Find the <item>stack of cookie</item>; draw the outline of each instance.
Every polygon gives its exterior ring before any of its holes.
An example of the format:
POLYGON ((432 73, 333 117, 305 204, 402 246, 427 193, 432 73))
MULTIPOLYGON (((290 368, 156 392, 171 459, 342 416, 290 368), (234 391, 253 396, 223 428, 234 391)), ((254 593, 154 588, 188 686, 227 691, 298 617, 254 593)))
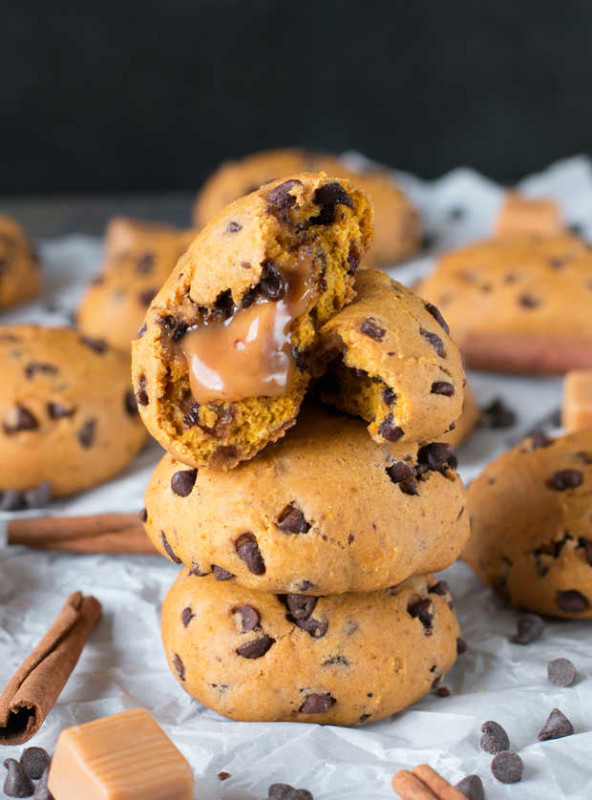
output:
POLYGON ((163 639, 171 668, 188 693, 228 717, 245 720, 292 720, 357 725, 392 714, 426 694, 455 662, 460 640, 448 586, 429 575, 455 561, 469 535, 464 492, 450 445, 437 441, 461 413, 464 377, 459 353, 438 310, 376 270, 357 270, 372 237, 372 212, 367 196, 346 181, 330 179, 323 173, 305 173, 267 185, 228 206, 193 242, 151 304, 133 349, 133 378, 137 401, 146 426, 168 451, 154 473, 146 494, 145 524, 148 535, 164 556, 184 567, 163 604, 163 639))

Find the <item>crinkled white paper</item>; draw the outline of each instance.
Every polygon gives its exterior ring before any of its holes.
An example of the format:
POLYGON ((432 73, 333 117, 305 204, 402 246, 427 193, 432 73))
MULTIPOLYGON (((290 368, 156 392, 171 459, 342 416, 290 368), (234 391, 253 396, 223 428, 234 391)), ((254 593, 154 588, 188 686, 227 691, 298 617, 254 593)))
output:
MULTIPOLYGON (((463 564, 457 564, 445 573, 453 588, 463 634, 471 647, 444 681, 452 693, 447 699, 429 696, 395 718, 355 729, 298 724, 238 723, 223 718, 189 698, 168 671, 160 640, 159 619, 161 602, 178 569, 159 557, 71 556, 10 548, 0 551, 0 682, 4 683, 44 633, 70 592, 78 589, 96 594, 104 606, 104 618, 90 639, 78 665, 34 743, 52 750, 61 728, 136 706, 151 711, 190 761, 196 774, 196 799, 259 800, 273 781, 310 789, 316 800, 376 800, 395 797, 389 783, 394 771, 427 761, 453 783, 474 771, 484 779, 487 799, 548 800, 590 800, 592 796, 592 624, 584 622, 549 622, 543 639, 526 647, 510 643, 516 613, 500 605, 463 564), (520 785, 504 786, 490 777, 490 757, 479 749, 480 724, 490 718, 502 723, 525 764, 524 780, 520 785), (536 735, 553 707, 559 707, 571 720, 577 733, 569 738, 539 743, 536 735), (571 658, 579 671, 576 685, 558 690, 546 680, 547 661, 560 656, 571 658), (233 776, 222 784, 216 774, 223 769, 233 776)), ((430 184, 408 175, 398 175, 422 211, 437 252, 489 234, 501 202, 502 190, 470 169, 459 169, 430 184)), ((519 413, 515 428, 508 431, 478 431, 460 453, 462 477, 470 479, 515 437, 561 403, 561 382, 557 379, 508 378, 481 373, 470 376, 481 405, 499 395, 519 413)), ((89 237, 71 236, 42 244, 48 286, 43 301, 3 317, 2 322, 32 320, 59 325, 75 308, 82 290, 100 263, 101 243, 89 237)), ((569 223, 580 223, 592 235, 592 172, 588 159, 574 158, 557 164, 520 184, 526 193, 556 197, 569 223)), ((153 444, 116 481, 52 507, 52 512, 77 514, 140 509, 145 485, 160 453, 153 444)), ((429 269, 430 258, 421 258, 390 273, 408 283, 429 269)), ((18 756, 21 748, 4 748, 1 757, 18 756)))

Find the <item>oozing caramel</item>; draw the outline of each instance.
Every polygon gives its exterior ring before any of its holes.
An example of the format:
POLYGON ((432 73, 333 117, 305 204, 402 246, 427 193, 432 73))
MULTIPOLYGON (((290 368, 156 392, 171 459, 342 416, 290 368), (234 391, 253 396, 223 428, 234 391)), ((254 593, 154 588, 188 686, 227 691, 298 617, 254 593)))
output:
POLYGON ((285 391, 290 382, 295 366, 291 343, 291 328, 293 321, 311 306, 314 293, 313 269, 314 257, 310 251, 300 253, 291 268, 282 270, 280 274, 283 285, 280 299, 275 300, 260 296, 247 308, 238 309, 227 321, 216 321, 190 330, 183 336, 180 345, 189 367, 189 378, 192 395, 197 402, 206 404, 215 401, 235 402, 249 397, 278 396, 285 391))

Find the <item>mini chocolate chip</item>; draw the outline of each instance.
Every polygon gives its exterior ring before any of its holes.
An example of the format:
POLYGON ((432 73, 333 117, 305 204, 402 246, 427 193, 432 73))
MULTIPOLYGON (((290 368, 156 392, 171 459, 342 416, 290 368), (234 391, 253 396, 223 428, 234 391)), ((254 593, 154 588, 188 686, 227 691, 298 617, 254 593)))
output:
POLYGON ((143 375, 139 378, 138 387, 139 387, 135 394, 138 405, 144 406, 148 405, 149 401, 147 390, 147 380, 145 375, 143 375))
POLYGON ((540 638, 543 634, 545 625, 541 617, 533 613, 522 613, 516 619, 517 633, 511 639, 512 642, 523 645, 528 644, 540 638))
POLYGON ((147 330, 147 324, 143 323, 136 333, 136 339, 139 339, 143 337, 147 330))
POLYGON ((148 307, 154 298, 158 291, 158 287, 150 287, 138 293, 138 298, 141 304, 148 307))
POLYGON ((385 328, 380 325, 374 317, 367 317, 362 323, 360 327, 361 333, 378 342, 382 341, 386 332, 385 328))
POLYGON ((263 634, 257 638, 243 644, 236 649, 236 653, 243 658, 252 659, 257 659, 263 656, 271 647, 276 640, 265 634, 263 634))
POLYGON ((516 415, 514 411, 506 405, 501 397, 495 397, 489 405, 481 409, 480 423, 481 427, 492 429, 502 429, 512 427, 515 423, 516 419, 516 415))
POLYGON ((547 484, 548 488, 558 491, 564 491, 579 487, 583 481, 583 476, 582 471, 570 468, 566 468, 555 472, 552 477, 548 479, 547 484))
POLYGON ((448 325, 443 316, 439 310, 435 305, 426 302, 425 307, 428 312, 440 325, 447 334, 449 334, 450 330, 448 325))
POLYGON ((34 780, 39 780, 45 771, 49 766, 50 762, 50 758, 46 750, 40 747, 29 747, 24 750, 20 758, 20 762, 28 777, 34 780))
POLYGON ((298 710, 302 713, 311 714, 316 714, 325 713, 337 701, 328 693, 325 694, 311 693, 306 696, 306 698, 298 710))
POLYGON ((482 735, 480 741, 481 749, 488 753, 493 754, 509 750, 510 744, 509 738, 506 732, 500 724, 494 721, 487 721, 482 724, 481 729, 482 735))
POLYGON ((564 591, 557 591, 556 596, 556 603, 559 608, 566 613, 570 613, 575 614, 585 612, 589 607, 589 601, 582 593, 576 590, 566 590, 564 591))
POLYGON ((171 478, 170 484, 172 492, 176 495, 182 497, 187 497, 191 492, 195 484, 198 472, 197 469, 189 469, 175 472, 171 478))
POLYGON ((50 481, 43 481, 37 486, 23 492, 23 500, 25 507, 31 509, 42 508, 48 505, 52 497, 52 491, 50 481))
POLYGON ((322 208, 318 215, 310 219, 310 224, 330 225, 336 220, 337 205, 344 205, 353 209, 354 207, 351 197, 340 184, 336 182, 331 182, 316 189, 314 196, 314 202, 322 208))
POLYGON ((135 395, 132 390, 127 390, 124 396, 124 408, 127 414, 131 416, 135 416, 138 412, 138 408, 136 399, 135 395))
POLYGON ((483 784, 481 778, 475 774, 470 774, 456 784, 456 788, 469 800, 485 800, 485 796, 483 784))
POLYGON ((58 368, 54 365, 48 363, 38 362, 29 362, 25 368, 25 374, 28 379, 32 379, 37 374, 55 374, 58 372, 58 368))
POLYGON ((44 771, 39 781, 36 786, 34 795, 32 800, 54 800, 53 796, 49 790, 48 786, 49 770, 48 766, 44 771))
POLYGON ((468 645, 465 640, 460 637, 458 637, 456 641, 457 649, 457 656, 460 656, 467 652, 468 649, 468 645))
POLYGON ((161 541, 164 549, 167 555, 172 562, 176 564, 181 564, 182 562, 175 553, 168 540, 165 533, 161 530, 161 541))
POLYGON ((570 686, 574 683, 576 676, 576 670, 574 665, 569 659, 563 658, 552 659, 548 664, 547 669, 548 680, 554 685, 560 687, 566 687, 570 686))
POLYGON ((529 293, 523 293, 518 299, 519 304, 525 308, 529 308, 529 309, 537 307, 540 303, 540 300, 529 293))
POLYGON ((273 301, 278 301, 284 297, 287 289, 283 276, 275 266, 271 260, 267 260, 263 263, 263 267, 260 280, 257 287, 258 291, 263 298, 273 301))
POLYGON ((439 471, 444 473, 447 468, 454 470, 456 469, 458 462, 452 446, 446 443, 437 442, 422 446, 418 451, 417 456, 418 464, 430 471, 439 471))
POLYGON ((296 179, 290 179, 276 186, 268 193, 267 198, 274 211, 285 212, 296 204, 296 197, 290 193, 293 188, 298 185, 302 185, 302 182, 296 179))
POLYGON ((16 408, 16 412, 14 416, 14 421, 3 423, 4 432, 8 435, 10 435, 24 431, 35 430, 39 427, 39 423, 35 415, 25 407, 17 403, 16 408))
POLYGON ((192 619, 196 616, 193 614, 191 607, 186 607, 182 610, 181 617, 182 623, 184 627, 187 627, 192 619))
POLYGON ((387 441, 392 442, 396 442, 404 436, 404 431, 400 427, 395 425, 393 421, 393 414, 388 414, 382 421, 378 427, 378 434, 387 441))
POLYGON ((436 352, 438 356, 444 358, 446 354, 443 342, 441 338, 436 334, 432 332, 424 330, 423 328, 420 328, 420 333, 430 344, 436 352))
POLYGON ((258 628, 260 623, 260 614, 251 604, 244 604, 231 610, 233 614, 239 614, 241 618, 241 632, 246 633, 254 630, 258 628))
POLYGON ((231 220, 227 225, 225 230, 229 233, 234 233, 239 232, 243 228, 242 224, 239 223, 233 220, 231 220))
POLYGON ((95 440, 97 425, 97 421, 95 418, 91 418, 84 423, 78 432, 78 439, 81 445, 85 449, 89 449, 93 444, 95 440))
POLYGON ((34 791, 34 786, 31 780, 20 763, 14 759, 8 758, 3 763, 8 772, 6 776, 3 788, 4 793, 9 797, 22 798, 33 796, 34 791))
POLYGON ((431 599, 428 598, 424 598, 411 603, 407 607, 407 613, 413 618, 418 618, 425 630, 424 631, 427 635, 431 634, 433 628, 434 610, 434 605, 431 599))
POLYGON ((290 617, 292 621, 300 621, 309 618, 315 609, 318 599, 316 596, 297 594, 289 594, 278 597, 285 604, 288 609, 290 617))
POLYGON ((147 508, 142 508, 139 513, 139 518, 142 523, 146 523, 148 518, 147 508))
POLYGON ((174 654, 172 659, 175 670, 177 674, 181 681, 185 681, 185 667, 181 659, 178 654, 174 654))
POLYGON ((359 266, 361 260, 359 252, 355 246, 356 245, 351 244, 348 253, 348 275, 353 275, 357 270, 359 266))
POLYGON ((235 575, 229 571, 217 565, 212 565, 212 571, 214 578, 218 581, 224 581, 232 579, 235 575))
POLYGON ((524 767, 521 757, 512 751, 504 751, 496 754, 491 763, 491 770, 494 777, 499 781, 505 784, 517 783, 522 780, 524 767))
POLYGON ((311 793, 304 789, 296 789, 287 784, 276 783, 271 785, 268 790, 268 800, 313 800, 313 797, 311 793))
POLYGON ((76 411, 76 408, 72 406, 69 407, 57 402, 48 402, 46 406, 48 416, 52 419, 57 419, 66 418, 74 415, 76 411))
POLYGON ((23 491, 9 489, 0 493, 0 511, 15 511, 25 508, 25 503, 23 491))
POLYGON ((219 771, 217 775, 220 781, 224 781, 232 777, 230 772, 225 771, 219 771))
POLYGON ((85 336, 81 336, 80 341, 87 347, 97 353, 103 355, 109 348, 109 346, 105 339, 99 338, 93 338, 85 336))
POLYGON ((393 405, 397 398, 397 395, 392 388, 386 386, 382 393, 382 398, 384 403, 389 406, 393 405))
POLYGON ((137 273, 144 275, 150 274, 153 270, 155 262, 155 257, 154 253, 148 252, 140 254, 137 258, 136 265, 135 265, 137 273))
POLYGON ((454 385, 452 383, 444 381, 438 381, 432 383, 431 389, 431 393, 445 396, 450 397, 454 395, 455 391, 454 385))
POLYGON ((282 510, 277 519, 276 526, 279 530, 286 533, 301 534, 306 533, 310 530, 311 526, 306 520, 302 511, 296 505, 294 500, 282 510))
POLYGON ((244 561, 251 572, 256 575, 262 575, 266 572, 264 561, 260 552, 256 537, 251 533, 244 533, 239 536, 235 543, 236 551, 240 559, 244 561))
POLYGON ((537 737, 539 741, 544 741, 561 738, 574 734, 573 725, 560 709, 554 708, 550 713, 543 727, 537 737))

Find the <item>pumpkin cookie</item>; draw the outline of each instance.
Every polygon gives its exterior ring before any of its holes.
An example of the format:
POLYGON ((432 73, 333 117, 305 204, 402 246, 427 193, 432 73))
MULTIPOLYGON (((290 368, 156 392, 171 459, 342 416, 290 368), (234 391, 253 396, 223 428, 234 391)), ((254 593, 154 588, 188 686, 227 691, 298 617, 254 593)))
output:
POLYGON ((592 428, 551 440, 540 434, 526 440, 491 463, 470 486, 468 503, 472 524, 472 536, 462 556, 481 580, 507 596, 512 605, 547 615, 574 618, 592 618, 592 524, 590 512, 592 493, 592 428))
POLYGON ((31 300, 39 294, 41 287, 41 273, 37 255, 20 225, 15 220, 0 214, 0 308, 2 308, 31 300))
POLYGON ((227 468, 252 457, 267 444, 281 437, 294 423, 310 379, 311 361, 321 326, 354 297, 354 273, 370 241, 372 229, 371 208, 367 196, 346 182, 337 182, 322 174, 302 174, 270 184, 230 205, 196 237, 152 303, 133 347, 133 379, 141 415, 150 432, 171 454, 188 465, 227 468))
POLYGON ((146 435, 138 415, 130 380, 128 357, 121 353, 110 349, 105 342, 85 337, 72 328, 47 328, 31 325, 4 327, 0 332, 0 362, 2 366, 2 380, 0 384, 0 490, 3 506, 19 507, 28 503, 21 493, 47 483, 53 496, 67 495, 91 487, 108 479, 127 465, 145 442, 146 435))
POLYGON ((355 725, 379 720, 412 704, 436 686, 455 661, 459 647, 459 629, 447 585, 429 576, 415 577, 393 588, 362 595, 349 594, 319 598, 300 594, 266 595, 183 570, 165 599, 162 616, 162 636, 170 668, 184 689, 201 703, 232 719, 248 721, 293 721, 345 725, 355 725))
POLYGON ((166 455, 151 478, 146 494, 146 531, 158 550, 176 563, 184 563, 200 576, 212 572, 218 580, 229 580, 264 592, 305 592, 316 595, 371 591, 393 585, 412 575, 444 569, 457 558, 469 536, 468 519, 464 513, 465 489, 455 471, 456 460, 448 444, 377 444, 368 436, 363 423, 321 408, 305 406, 295 427, 285 438, 265 449, 258 457, 229 471, 190 468, 166 455))
POLYGON ((334 177, 347 180, 370 195, 374 208, 375 235, 365 263, 377 267, 391 265, 410 257, 420 249, 422 238, 421 224, 418 213, 386 168, 373 167, 356 170, 345 160, 326 153, 317 153, 294 148, 266 151, 248 156, 238 161, 224 163, 206 182, 199 194, 194 211, 194 221, 198 228, 206 224, 224 209, 228 203, 259 188, 264 183, 297 173, 323 171, 334 177))
POLYGON ((440 307, 449 323, 453 337, 463 352, 470 367, 504 372, 557 373, 580 367, 592 367, 592 252, 587 244, 570 235, 517 236, 474 244, 442 256, 431 276, 420 284, 417 290, 423 297, 440 307))

